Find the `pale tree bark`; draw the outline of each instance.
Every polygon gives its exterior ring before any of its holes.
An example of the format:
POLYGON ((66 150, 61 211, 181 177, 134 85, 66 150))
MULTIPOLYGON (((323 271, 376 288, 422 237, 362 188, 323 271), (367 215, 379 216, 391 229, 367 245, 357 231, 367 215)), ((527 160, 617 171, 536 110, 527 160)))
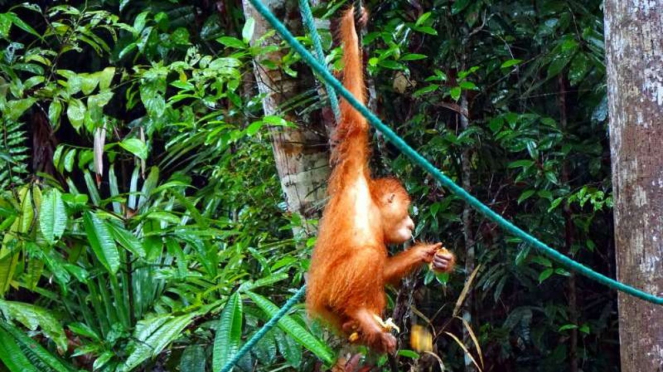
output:
MULTIPOLYGON (((619 280, 659 296, 663 296, 663 0, 605 0, 605 22, 611 152, 615 206, 614 210, 617 275, 619 280)), ((663 371, 663 308, 620 293, 618 297, 622 372, 663 371)))
MULTIPOLYGON (((278 115, 297 124, 297 128, 273 128, 270 132, 277 169, 289 211, 302 215, 305 219, 316 216, 325 197, 326 184, 329 174, 329 152, 324 120, 298 117, 294 110, 285 110, 288 101, 302 92, 316 88, 312 74, 307 70, 300 71, 297 79, 285 74, 281 68, 270 68, 263 62, 267 61, 276 66, 280 66, 282 58, 288 50, 282 49, 265 55, 254 61, 254 72, 260 94, 267 95, 263 101, 263 108, 265 115, 278 115)), ((273 0, 268 3, 270 9, 295 35, 302 34, 302 25, 297 0, 273 0)), ((255 19, 255 30, 250 44, 255 45, 257 40, 272 28, 247 0, 243 0, 245 17, 255 19)), ((267 39, 262 45, 281 45, 281 38, 277 35, 267 39)), ((303 230, 295 231, 296 234, 302 232, 308 235, 312 233, 306 223, 303 230)))

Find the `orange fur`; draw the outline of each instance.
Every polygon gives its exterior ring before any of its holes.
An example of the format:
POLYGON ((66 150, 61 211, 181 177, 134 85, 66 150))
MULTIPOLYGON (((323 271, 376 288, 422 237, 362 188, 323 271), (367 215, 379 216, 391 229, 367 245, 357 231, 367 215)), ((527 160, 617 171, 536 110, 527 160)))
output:
MULTIPOLYGON (((332 156, 335 166, 330 177, 329 191, 330 199, 323 214, 317 243, 313 253, 309 272, 306 303, 309 314, 313 317, 323 319, 336 330, 347 335, 356 329, 360 334, 360 342, 375 350, 383 352, 393 352, 397 341, 373 319, 373 315, 382 316, 386 305, 385 284, 397 284, 402 278, 425 262, 431 262, 440 244, 420 244, 393 257, 388 256, 386 245, 390 243, 400 243, 404 241, 395 231, 403 230, 403 223, 410 232, 414 226, 408 214, 410 199, 405 190, 398 181, 392 178, 371 179, 369 166, 368 125, 364 117, 349 105, 348 101, 341 101, 341 120, 335 132, 334 139, 338 143, 332 156)), ((344 52, 344 85, 360 102, 365 103, 364 81, 353 11, 351 7, 344 14, 340 22, 340 36, 344 52)))

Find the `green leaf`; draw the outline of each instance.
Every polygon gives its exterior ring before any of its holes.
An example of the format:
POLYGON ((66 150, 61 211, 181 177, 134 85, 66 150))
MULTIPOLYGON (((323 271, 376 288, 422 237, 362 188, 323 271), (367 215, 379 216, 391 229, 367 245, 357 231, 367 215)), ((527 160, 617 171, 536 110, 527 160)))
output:
POLYGON ((9 36, 9 32, 12 24, 11 19, 7 14, 0 14, 0 36, 6 38, 9 36))
POLYGON ((52 245, 61 237, 65 230, 67 222, 67 216, 65 206, 60 191, 56 189, 50 189, 46 194, 42 200, 39 216, 40 227, 42 234, 48 243, 52 245))
POLYGON ((537 193, 538 196, 545 199, 552 200, 553 195, 551 191, 547 190, 539 190, 537 193))
POLYGON ((493 133, 496 133, 501 130, 504 124, 504 120, 500 117, 496 117, 491 119, 489 123, 489 127, 493 133))
POLYGON ((531 190, 531 189, 523 192, 518 199, 517 202, 519 204, 532 196, 536 191, 537 190, 531 190))
POLYGON ((146 257, 146 253, 142 244, 141 241, 130 232, 123 228, 114 224, 109 221, 105 221, 106 226, 111 233, 113 237, 120 245, 134 254, 142 258, 146 257))
POLYGON ((99 77, 94 74, 78 74, 81 79, 81 90, 83 94, 88 95, 92 93, 96 88, 99 83, 99 77))
POLYGON ((478 89, 476 85, 472 82, 468 81, 463 81, 459 83, 459 85, 460 87, 465 90, 476 90, 478 89))
POLYGON ((49 121, 53 127, 57 128, 60 122, 60 119, 63 107, 61 101, 57 99, 54 99, 49 106, 48 116, 49 120, 49 121))
POLYGON ((416 26, 420 26, 425 23, 427 19, 429 19, 432 14, 431 12, 427 12, 423 14, 416 20, 415 25, 416 26))
POLYGON ((431 84, 414 92, 412 96, 416 98, 417 97, 436 91, 439 87, 439 85, 437 84, 431 84))
POLYGON ((458 101, 460 97, 462 91, 461 87, 455 87, 450 90, 450 94, 453 100, 458 101))
POLYGON ((205 348, 201 345, 194 345, 196 344, 187 346, 182 355, 179 366, 179 371, 186 372, 206 372, 206 359, 205 348))
POLYGON ((106 67, 105 69, 96 73, 98 75, 99 85, 99 89, 102 91, 106 90, 111 87, 110 86, 114 77, 116 71, 115 67, 106 67))
POLYGON ((242 31, 242 38, 244 42, 244 43, 248 44, 253 36, 255 28, 255 20, 251 17, 249 17, 246 21, 242 31))
POLYGON ((532 261, 541 265, 548 268, 552 267, 552 263, 548 258, 538 255, 537 255, 533 257, 532 261))
POLYGON ((224 36, 217 39, 216 40, 220 43, 228 47, 240 49, 246 48, 246 44, 240 40, 236 38, 228 36, 224 36))
POLYGON ((91 329, 89 325, 82 323, 72 323, 67 326, 72 332, 78 335, 90 338, 101 343, 103 341, 95 331, 91 329))
POLYGON ((547 79, 555 76, 562 72, 562 71, 567 65, 571 59, 574 55, 573 51, 568 51, 562 52, 556 55, 552 61, 549 65, 547 71, 547 79))
POLYGON ((539 283, 541 283, 547 279, 553 274, 554 270, 551 268, 544 270, 539 276, 538 281, 539 279, 539 283))
POLYGON ((83 124, 85 119, 86 107, 84 103, 79 99, 71 99, 69 103, 67 110, 67 115, 72 126, 78 131, 83 124))
POLYGON ((150 13, 149 11, 145 11, 137 15, 136 17, 133 26, 135 32, 134 36, 138 36, 141 32, 145 26, 147 22, 147 17, 150 13))
POLYGON ((12 100, 7 102, 7 109, 6 113, 7 117, 10 121, 17 121, 25 111, 31 107, 37 100, 34 98, 24 98, 26 99, 12 100))
POLYGON ((166 104, 165 99, 159 88, 161 81, 156 82, 152 82, 143 84, 139 87, 141 99, 145 108, 152 117, 160 118, 164 113, 166 108, 166 104))
MULTIPOLYGON (((279 320, 278 324, 279 328, 296 340, 300 344, 312 352, 326 363, 332 363, 334 360, 334 353, 327 345, 317 338, 289 316, 287 315, 279 320)), ((259 295, 252 292, 246 292, 249 297, 264 311, 271 317, 275 315, 280 310, 277 306, 267 299, 259 295)))
POLYGON ((288 336, 282 331, 279 329, 271 331, 276 335, 274 337, 277 344, 278 348, 282 355, 290 365, 292 367, 298 371, 302 361, 302 351, 301 346, 297 344, 295 340, 288 336))
POLYGON ((120 146, 134 155, 143 160, 146 160, 149 154, 148 152, 148 148, 147 144, 139 139, 135 138, 128 138, 119 143, 120 146))
POLYGON ((100 355, 96 358, 93 364, 93 368, 91 368, 95 371, 100 369, 106 365, 115 355, 116 354, 110 351, 106 351, 100 355))
POLYGON ((11 12, 7 13, 6 13, 9 17, 14 25, 15 25, 25 31, 35 36, 40 39, 42 39, 42 36, 38 33, 30 26, 18 17, 15 13, 11 12))
POLYGON ((268 115, 268 116, 263 117, 262 121, 267 124, 275 126, 289 126, 289 124, 286 120, 279 116, 272 115, 268 115))
POLYGON ((417 359, 421 356, 416 352, 412 350, 402 349, 400 350, 398 350, 397 355, 402 356, 413 359, 417 359))
POLYGON ((65 154, 63 165, 65 170, 69 171, 67 172, 71 172, 73 171, 73 167, 75 163, 75 156, 77 152, 75 148, 70 150, 65 154))
POLYGON ((33 356, 33 360, 37 359, 49 367, 58 372, 70 372, 74 370, 73 368, 69 366, 59 358, 44 348, 36 341, 26 335, 26 333, 14 326, 8 323, 0 323, 0 327, 9 334, 20 344, 24 346, 23 350, 28 349, 33 356))
POLYGON ((551 202, 551 204, 547 211, 548 212, 550 212, 559 206, 564 199, 564 197, 559 197, 551 202))
POLYGON ((419 32, 431 35, 438 35, 437 31, 433 28, 429 26, 422 26, 420 27, 414 27, 413 29, 419 32))
POLYGON ((577 325, 573 324, 566 324, 559 328, 558 331, 559 332, 572 329, 576 329, 578 328, 577 325))
POLYGON ((5 367, 11 372, 38 372, 36 368, 32 364, 29 359, 25 356, 13 337, 7 333, 4 329, 0 328, 0 360, 5 367))
POLYGON ((386 68, 394 70, 402 70, 404 69, 404 65, 392 60, 381 60, 380 62, 379 60, 379 65, 386 68))
POLYGON ((558 180, 554 172, 550 171, 551 172, 546 172, 545 175, 546 179, 550 182, 554 184, 557 184, 558 182, 558 180))
POLYGON ((127 358, 122 370, 127 372, 132 370, 146 360, 161 353, 165 347, 182 336, 183 330, 190 324, 197 313, 193 313, 177 317, 167 316, 159 316, 140 321, 134 333, 134 337, 137 341, 134 344, 135 348, 127 358))
POLYGON ((220 371, 236 354, 240 347, 242 332, 242 319, 243 315, 241 297, 237 291, 229 299, 221 314, 216 331, 215 339, 213 347, 213 362, 212 366, 214 372, 220 371))
POLYGON ((111 274, 116 274, 120 266, 120 256, 116 245, 106 225, 93 213, 89 211, 85 211, 83 218, 84 226, 88 240, 93 251, 100 262, 111 274))
POLYGON ((257 121, 252 123, 247 127, 246 132, 246 133, 248 136, 252 136, 256 134, 265 124, 263 121, 257 121))
POLYGON ((0 309, 8 318, 16 320, 32 331, 34 331, 40 328, 46 337, 54 341, 61 350, 67 350, 67 339, 63 327, 56 317, 47 310, 43 308, 30 304, 20 302, 0 300, 0 309))
POLYGON ((158 221, 166 222, 177 225, 181 222, 180 218, 174 214, 162 211, 154 211, 146 215, 146 218, 154 220, 160 220, 158 221))
POLYGON ((508 68, 519 64, 523 61, 520 59, 509 59, 501 64, 500 68, 508 68))
POLYGON ((534 165, 534 161, 532 160, 517 160, 519 161, 515 161, 508 164, 508 168, 516 168, 521 167, 526 168, 531 166, 534 165))
POLYGON ((471 0, 458 0, 453 3, 451 10, 452 8, 452 15, 455 15, 459 13, 463 10, 469 5, 470 1, 471 0))
POLYGON ((408 61, 419 60, 427 58, 427 56, 423 54, 419 54, 409 53, 411 54, 407 54, 401 58, 399 59, 402 61, 408 61))

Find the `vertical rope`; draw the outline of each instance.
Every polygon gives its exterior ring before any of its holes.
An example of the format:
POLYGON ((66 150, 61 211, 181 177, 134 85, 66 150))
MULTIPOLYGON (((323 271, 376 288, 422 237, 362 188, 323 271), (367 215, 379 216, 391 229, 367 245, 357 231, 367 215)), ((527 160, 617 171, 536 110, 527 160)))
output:
MULTIPOLYGON (((304 23, 309 32, 310 33, 317 59, 322 64, 326 64, 324 53, 322 48, 321 39, 317 31, 314 18, 309 4, 309 0, 300 0, 299 3, 304 23)), ((324 81, 325 89, 337 123, 340 121, 340 114, 339 103, 336 92, 330 84, 324 81)))

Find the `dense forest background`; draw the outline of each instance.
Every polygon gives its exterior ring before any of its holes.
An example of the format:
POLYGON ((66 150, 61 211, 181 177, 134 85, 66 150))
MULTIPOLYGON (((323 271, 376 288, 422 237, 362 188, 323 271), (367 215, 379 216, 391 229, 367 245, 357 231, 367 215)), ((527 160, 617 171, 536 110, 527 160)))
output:
MULTIPOLYGON (((297 137, 328 157, 328 134, 334 120, 325 94, 297 55, 265 29, 264 24, 242 1, 110 0, 22 3, 0 0, 0 233, 0 371, 67 371, 77 369, 108 371, 215 371, 304 283, 318 217, 324 202, 324 182, 308 182, 312 188, 297 202, 283 192, 303 178, 284 178, 283 138, 297 137)), ((372 109, 414 148, 491 208, 565 254, 609 276, 615 276, 602 14, 601 1, 446 1, 364 1, 371 14, 363 39, 372 109)), ((487 371, 619 371, 616 295, 605 287, 573 275, 498 228, 434 182, 376 133, 374 137, 373 170, 401 178, 412 195, 417 240, 441 241, 458 255, 460 265, 452 275, 437 277, 425 269, 388 293, 394 318, 401 327, 399 355, 390 358, 370 355, 367 360, 385 370, 477 370, 475 364, 487 371), (435 356, 410 350, 409 331, 414 323, 434 331, 435 356)), ((322 370, 338 354, 338 339, 307 319, 303 306, 296 306, 280 327, 268 333, 237 366, 243 371, 322 370)), ((333 42, 334 18, 347 4, 327 1, 314 7, 329 64, 340 70, 338 45, 333 42)), ((287 0, 278 14, 308 47, 311 43, 301 24, 298 3, 287 0)), ((317 175, 324 180, 329 163, 323 162, 317 175)))

